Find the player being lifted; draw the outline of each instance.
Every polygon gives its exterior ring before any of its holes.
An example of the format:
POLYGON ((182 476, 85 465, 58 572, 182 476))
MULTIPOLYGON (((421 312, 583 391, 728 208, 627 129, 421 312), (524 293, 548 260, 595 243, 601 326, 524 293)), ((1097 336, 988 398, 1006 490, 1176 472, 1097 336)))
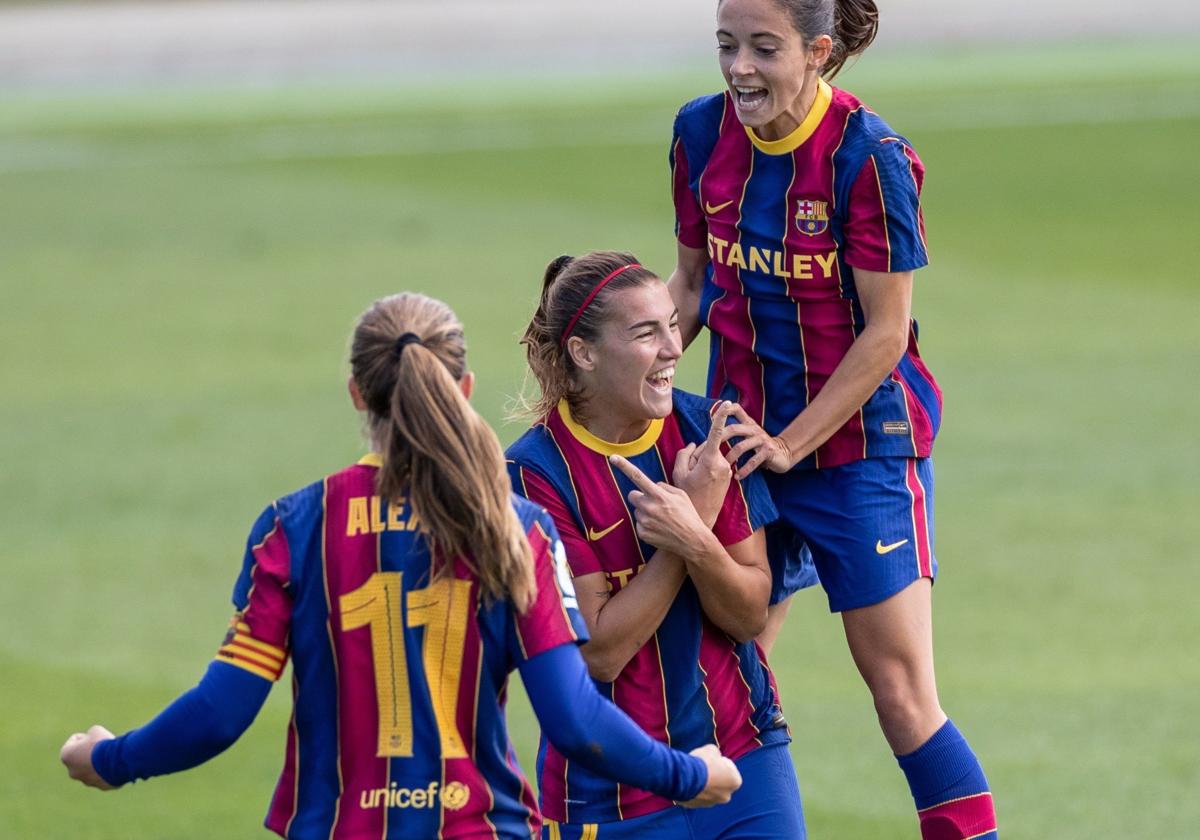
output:
POLYGON ((833 611, 841 612, 851 653, 874 698, 881 727, 909 782, 925 838, 993 838, 997 824, 988 784, 973 752, 940 707, 935 684, 931 621, 931 587, 938 568, 933 553, 933 471, 929 457, 941 414, 941 392, 918 354, 916 325, 910 316, 913 271, 928 263, 919 197, 925 170, 910 144, 856 98, 824 81, 873 41, 879 20, 874 0, 721 0, 717 6, 717 56, 728 90, 687 103, 677 116, 671 154, 679 261, 670 281, 685 345, 706 325, 711 334, 709 395, 739 403, 733 432, 741 438, 728 455, 742 477, 763 466, 783 524, 772 532, 773 548, 790 544, 792 562, 775 564, 784 554, 772 551, 775 587, 767 645, 778 632, 790 593, 808 581, 796 547, 807 544, 833 611))
POLYGON ((799 791, 787 745, 790 739, 765 658, 754 642, 766 622, 770 582, 762 526, 776 515, 760 475, 736 482, 722 452, 729 406, 673 390, 672 380, 682 349, 674 305, 665 284, 628 253, 595 252, 577 258, 559 257, 547 267, 540 304, 522 340, 541 394, 534 409, 540 421, 507 450, 514 489, 547 509, 561 535, 590 640, 581 650, 600 689, 654 737, 684 750, 714 741, 735 761, 746 783, 729 803, 704 814, 682 811, 667 798, 635 785, 610 782, 543 740, 539 754, 541 806, 549 824, 543 835, 552 840, 597 837, 804 838, 805 831, 799 791))
POLYGON ((197 765, 227 748, 252 721, 289 656, 292 660, 294 708, 287 734, 285 763, 265 824, 287 838, 530 838, 541 824, 531 788, 519 769, 506 731, 503 704, 508 673, 518 668, 544 732, 558 753, 591 772, 699 806, 727 801, 739 782, 737 769, 712 746, 703 746, 696 757, 669 749, 649 737, 594 689, 576 645, 587 640, 553 522, 541 508, 512 496, 498 439, 468 403, 474 380, 466 365, 463 329, 446 305, 421 295, 402 294, 378 300, 361 318, 352 336, 350 393, 355 406, 366 414, 373 451, 358 463, 274 502, 255 522, 234 594, 235 616, 225 641, 202 680, 148 724, 116 739, 100 726, 69 737, 60 754, 72 777, 103 789, 197 765))

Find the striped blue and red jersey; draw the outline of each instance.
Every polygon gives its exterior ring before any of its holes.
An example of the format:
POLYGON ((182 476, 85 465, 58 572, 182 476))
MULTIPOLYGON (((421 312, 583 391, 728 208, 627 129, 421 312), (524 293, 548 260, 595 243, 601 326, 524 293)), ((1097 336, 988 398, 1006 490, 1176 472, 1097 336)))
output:
MULTIPOLYGON (((770 434, 778 434, 815 398, 866 324, 855 283, 855 269, 876 272, 907 272, 928 264, 920 195, 925 169, 911 145, 852 95, 820 81, 815 106, 796 131, 777 141, 765 142, 739 121, 728 93, 701 97, 683 106, 676 119, 670 158, 678 242, 710 254, 698 316, 711 332, 709 396, 738 401, 770 434)), ((928 457, 941 420, 941 392, 917 351, 917 323, 912 321, 905 356, 854 416, 799 466, 819 469, 877 456, 928 457)))
POLYGON ((460 557, 437 579, 431 578, 430 552, 407 500, 382 501, 375 492, 379 458, 369 455, 359 463, 274 502, 255 522, 233 598, 237 613, 217 658, 274 681, 291 657, 293 710, 287 733, 284 766, 264 824, 289 839, 535 837, 541 825, 533 792, 520 769, 506 731, 504 712, 508 674, 523 661, 556 646, 586 641, 586 630, 576 608, 562 551, 548 514, 515 495, 513 502, 534 551, 538 594, 530 610, 519 616, 509 601, 485 602, 477 579, 460 557))
MULTIPOLYGON (((622 454, 654 481, 670 481, 677 452, 690 443, 702 443, 708 434, 714 402, 675 390, 673 414, 653 422, 640 438, 617 446, 595 437, 573 419, 565 402, 517 440, 507 451, 514 490, 548 510, 562 538, 573 577, 604 572, 610 591, 617 593, 652 559, 655 549, 639 540, 634 529, 634 512, 626 500, 634 485, 607 461, 610 454, 622 454)), ((695 586, 686 580, 659 628, 612 683, 597 683, 598 689, 653 737, 682 751, 715 742, 726 756, 737 758, 762 745, 790 740, 773 679, 761 649, 754 642, 738 643, 705 617, 695 586)), ((558 822, 603 823, 640 816, 670 807, 673 803, 648 792, 621 785, 571 764, 542 738, 538 761, 542 814, 558 822)), ((744 482, 732 481, 714 530, 723 545, 737 544, 777 516, 762 478, 754 474, 744 482)))

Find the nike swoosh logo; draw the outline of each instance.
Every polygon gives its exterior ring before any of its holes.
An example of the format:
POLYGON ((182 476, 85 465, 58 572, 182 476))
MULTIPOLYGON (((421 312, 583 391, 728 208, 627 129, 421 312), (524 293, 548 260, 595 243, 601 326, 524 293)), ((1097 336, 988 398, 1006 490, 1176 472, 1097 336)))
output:
POLYGON ((714 215, 732 204, 733 200, 731 200, 715 206, 707 202, 705 204, 705 210, 707 214, 714 215))
POLYGON ((905 539, 898 542, 887 545, 883 545, 881 540, 877 540, 875 549, 878 555, 884 555, 893 551, 908 543, 909 539, 905 539))
POLYGON ((588 537, 589 541, 598 541, 621 525, 625 520, 619 520, 607 528, 606 528, 598 532, 589 527, 588 532, 588 537))

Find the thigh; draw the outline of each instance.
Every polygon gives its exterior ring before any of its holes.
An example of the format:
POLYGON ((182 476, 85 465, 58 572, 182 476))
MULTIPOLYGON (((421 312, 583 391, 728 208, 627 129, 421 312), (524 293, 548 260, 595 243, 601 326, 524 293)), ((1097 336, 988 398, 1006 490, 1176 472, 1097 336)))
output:
POLYGON ((650 838, 663 838, 667 840, 692 840, 684 808, 676 806, 650 814, 625 820, 603 823, 560 823, 547 819, 543 819, 542 840, 646 840, 650 838))
POLYGON ((736 761, 744 783, 727 804, 707 809, 690 810, 686 812, 695 840, 778 840, 783 837, 792 840, 804 840, 806 833, 799 787, 794 766, 786 743, 778 743, 756 749, 736 761))
POLYGON ((868 459, 837 467, 792 473, 784 477, 787 487, 774 498, 783 518, 805 539, 833 612, 839 612, 877 604, 908 587, 915 579, 936 577, 937 565, 933 550, 933 471, 930 459, 889 457, 868 459))

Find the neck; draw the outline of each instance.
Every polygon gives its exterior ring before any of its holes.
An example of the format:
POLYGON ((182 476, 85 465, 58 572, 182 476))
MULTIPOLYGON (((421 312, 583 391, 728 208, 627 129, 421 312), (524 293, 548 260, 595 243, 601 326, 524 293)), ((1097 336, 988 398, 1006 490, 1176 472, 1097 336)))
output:
POLYGON ((761 128, 757 133, 762 140, 769 141, 777 141, 789 135, 801 125, 812 109, 816 101, 819 75, 814 71, 806 73, 804 83, 798 96, 791 107, 786 110, 775 119, 761 128))
POLYGON ((621 444, 633 441, 645 434, 652 421, 644 418, 628 419, 604 415, 592 410, 590 406, 586 405, 581 408, 580 415, 574 415, 575 420, 594 436, 608 443, 621 444))

